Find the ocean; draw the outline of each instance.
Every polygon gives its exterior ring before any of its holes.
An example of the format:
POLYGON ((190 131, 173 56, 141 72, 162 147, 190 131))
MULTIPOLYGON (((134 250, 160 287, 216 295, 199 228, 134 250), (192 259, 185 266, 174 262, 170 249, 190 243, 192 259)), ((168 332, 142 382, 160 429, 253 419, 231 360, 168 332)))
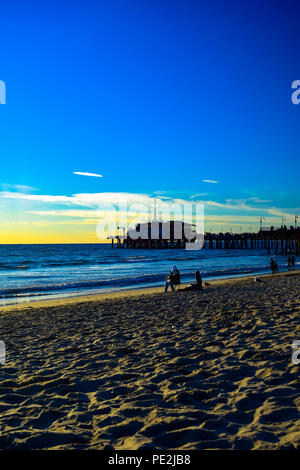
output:
MULTIPOLYGON (((253 274, 262 274, 270 271, 269 265, 270 257, 265 250, 220 250, 207 248, 197 251, 192 251, 172 249, 164 250, 154 250, 112 249, 110 244, 80 244, 60 245, 0 245, 0 306, 45 299, 69 297, 80 295, 118 291, 131 288, 137 288, 163 285, 166 276, 170 271, 173 264, 181 271, 182 282, 194 280, 194 272, 199 269, 204 280, 226 277, 234 277, 253 274)), ((287 270, 287 256, 276 256, 280 270, 287 270)), ((299 268, 300 260, 296 259, 296 268, 299 268)))

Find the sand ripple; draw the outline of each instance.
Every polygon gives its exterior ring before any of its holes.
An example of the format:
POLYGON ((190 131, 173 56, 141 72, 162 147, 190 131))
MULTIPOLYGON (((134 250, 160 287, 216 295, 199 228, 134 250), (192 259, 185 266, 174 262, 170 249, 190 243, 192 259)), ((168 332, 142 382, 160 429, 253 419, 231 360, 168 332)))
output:
POLYGON ((1 314, 0 339, 6 341, 7 365, 1 366, 0 401, 0 449, 102 449, 111 447, 118 449, 300 449, 300 419, 299 368, 291 362, 291 343, 300 339, 299 316, 300 311, 299 276, 265 278, 261 284, 250 280, 213 286, 200 293, 186 292, 147 295, 95 302, 91 301, 43 308, 28 308, 1 314))

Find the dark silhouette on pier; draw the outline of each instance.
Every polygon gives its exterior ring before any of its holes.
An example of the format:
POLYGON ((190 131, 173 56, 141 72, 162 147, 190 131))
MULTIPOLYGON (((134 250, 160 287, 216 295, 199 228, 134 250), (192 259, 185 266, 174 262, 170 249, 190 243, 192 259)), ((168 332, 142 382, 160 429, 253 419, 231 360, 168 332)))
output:
MULTIPOLYGON (((290 228, 284 226, 280 228, 271 227, 268 229, 261 229, 257 232, 247 233, 214 233, 206 232, 204 236, 204 244, 203 248, 214 249, 265 249, 269 254, 271 250, 276 254, 300 254, 300 228, 291 226, 290 228)), ((193 239, 187 239, 184 230, 184 225, 182 222, 182 231, 178 234, 178 230, 176 230, 174 221, 170 221, 169 237, 163 237, 164 226, 164 222, 157 222, 156 237, 153 236, 153 226, 151 222, 144 224, 136 224, 137 235, 140 227, 145 226, 148 234, 147 238, 141 236, 134 239, 130 235, 130 230, 125 234, 108 237, 112 242, 112 248, 115 240, 117 248, 164 249, 173 248, 184 249, 187 242, 193 242, 193 239)))

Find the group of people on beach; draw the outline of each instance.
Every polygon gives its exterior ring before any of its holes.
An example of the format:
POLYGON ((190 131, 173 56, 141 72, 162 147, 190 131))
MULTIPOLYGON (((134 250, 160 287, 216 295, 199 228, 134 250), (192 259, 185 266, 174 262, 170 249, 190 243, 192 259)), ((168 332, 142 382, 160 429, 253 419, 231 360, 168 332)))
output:
MULTIPOLYGON (((174 265, 171 270, 170 275, 167 276, 165 286, 165 293, 167 292, 169 287, 170 287, 173 292, 175 291, 175 286, 180 285, 180 273, 176 266, 174 265)), ((190 284, 190 286, 188 286, 183 290, 201 290, 202 288, 202 279, 199 271, 198 269, 195 273, 195 283, 190 284)))
MULTIPOLYGON (((293 255, 289 255, 287 261, 288 271, 295 270, 295 256, 293 255)), ((271 258, 270 263, 272 274, 275 274, 279 272, 278 269, 278 265, 275 259, 273 258, 271 258)))
MULTIPOLYGON (((174 265, 171 270, 170 274, 166 278, 165 289, 165 293, 167 292, 169 287, 170 287, 173 293, 175 290, 175 286, 180 285, 180 273, 176 266, 174 265)), ((198 269, 195 273, 195 283, 190 284, 190 286, 186 286, 184 290, 202 290, 202 278, 198 269)), ((287 261, 288 271, 295 270, 295 255, 289 255, 287 261)), ((272 274, 276 274, 279 272, 278 265, 277 261, 272 257, 270 263, 272 274)))

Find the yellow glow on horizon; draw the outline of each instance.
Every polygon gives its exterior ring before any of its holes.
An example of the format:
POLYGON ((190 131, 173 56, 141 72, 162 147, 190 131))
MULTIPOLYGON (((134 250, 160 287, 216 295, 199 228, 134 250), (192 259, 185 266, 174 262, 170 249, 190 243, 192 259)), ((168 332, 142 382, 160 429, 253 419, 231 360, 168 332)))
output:
POLYGON ((47 231, 43 230, 39 227, 18 227, 17 229, 1 231, 0 234, 0 244, 56 244, 63 243, 61 244, 84 243, 109 243, 109 240, 100 240, 97 236, 95 230, 91 230, 73 229, 71 231, 69 226, 67 231, 60 231, 47 227, 47 231))

